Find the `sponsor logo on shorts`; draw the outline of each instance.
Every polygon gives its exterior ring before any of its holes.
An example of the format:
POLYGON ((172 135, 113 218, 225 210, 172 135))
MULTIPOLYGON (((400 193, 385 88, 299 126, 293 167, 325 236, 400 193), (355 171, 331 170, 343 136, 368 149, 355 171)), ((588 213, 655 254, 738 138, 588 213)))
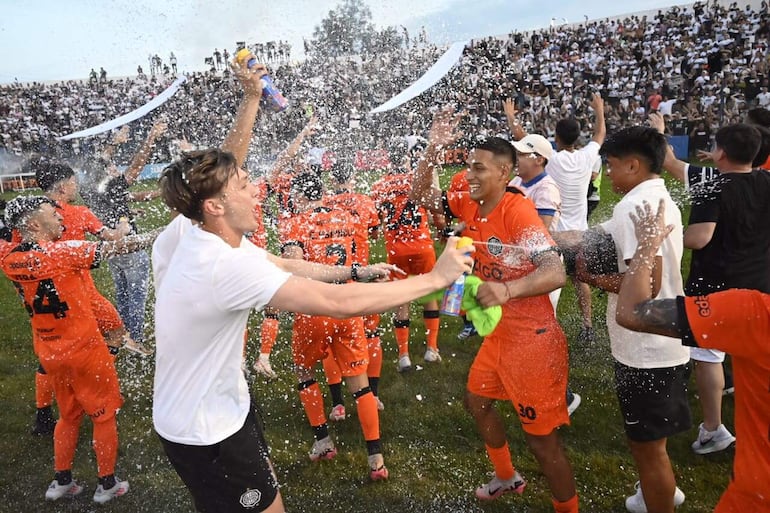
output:
POLYGON ((502 252, 503 249, 501 240, 494 236, 487 239, 487 249, 489 253, 495 256, 499 256, 502 252))
POLYGON ((240 497, 239 503, 245 508, 254 508, 260 502, 261 496, 261 492, 256 489, 247 489, 240 497))
POLYGON ((708 317, 711 315, 710 304, 708 296, 696 296, 694 303, 698 308, 698 314, 702 317, 708 317))

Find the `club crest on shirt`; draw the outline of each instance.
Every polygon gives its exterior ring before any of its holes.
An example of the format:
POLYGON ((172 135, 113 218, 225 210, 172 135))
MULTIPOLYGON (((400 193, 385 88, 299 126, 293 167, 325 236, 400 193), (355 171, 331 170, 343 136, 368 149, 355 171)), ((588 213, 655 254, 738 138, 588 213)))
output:
POLYGON ((260 502, 261 496, 261 492, 256 489, 247 489, 241 496, 239 501, 241 505, 245 508, 253 508, 260 502))
POLYGON ((502 253, 503 247, 502 243, 500 239, 492 235, 486 242, 488 251, 491 255, 498 256, 502 253))

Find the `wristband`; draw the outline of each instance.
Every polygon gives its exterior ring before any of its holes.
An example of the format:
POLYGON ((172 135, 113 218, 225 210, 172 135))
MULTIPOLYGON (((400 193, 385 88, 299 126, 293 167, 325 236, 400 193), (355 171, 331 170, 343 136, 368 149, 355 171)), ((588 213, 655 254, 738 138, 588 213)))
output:
POLYGON ((358 272, 361 267, 361 263, 353 263, 351 266, 351 279, 356 282, 360 281, 360 278, 358 272))

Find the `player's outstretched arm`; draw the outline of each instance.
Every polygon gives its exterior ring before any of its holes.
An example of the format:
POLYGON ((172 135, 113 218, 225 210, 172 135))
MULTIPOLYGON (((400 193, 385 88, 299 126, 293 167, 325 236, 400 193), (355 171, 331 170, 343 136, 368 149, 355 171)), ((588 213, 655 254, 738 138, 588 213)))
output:
POLYGON ((630 216, 634 224, 638 243, 637 249, 624 276, 619 292, 616 316, 618 324, 630 330, 652 333, 678 338, 682 336, 682 328, 679 324, 679 318, 675 299, 653 300, 652 276, 656 253, 674 226, 665 224, 665 203, 661 199, 657 212, 653 213, 649 204, 645 201, 643 207, 637 207, 636 214, 631 213, 630 216))
MULTIPOLYGON (((473 260, 468 253, 468 248, 456 249, 458 238, 450 238, 446 248, 431 272, 408 279, 385 283, 349 283, 342 285, 335 285, 293 276, 279 289, 270 301, 269 306, 288 311, 339 318, 344 318, 385 311, 448 286, 463 273, 471 273, 473 260)), ((377 279, 388 268, 387 264, 376 264, 372 266, 363 267, 356 271, 346 267, 334 268, 313 264, 320 271, 346 273, 341 279, 350 279, 353 272, 359 273, 359 279, 377 279)), ((285 262, 305 264, 310 263, 295 260, 285 262)), ((285 263, 280 261, 276 263, 280 267, 285 263)))

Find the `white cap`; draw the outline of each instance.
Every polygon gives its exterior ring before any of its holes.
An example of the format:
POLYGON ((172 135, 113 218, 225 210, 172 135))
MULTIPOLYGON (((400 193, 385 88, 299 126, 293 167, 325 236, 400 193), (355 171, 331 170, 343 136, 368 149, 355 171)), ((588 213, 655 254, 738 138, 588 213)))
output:
POLYGON ((531 153, 536 153, 545 158, 550 159, 553 153, 553 148, 550 142, 542 136, 537 134, 529 134, 520 140, 512 143, 517 152, 526 154, 531 153))

